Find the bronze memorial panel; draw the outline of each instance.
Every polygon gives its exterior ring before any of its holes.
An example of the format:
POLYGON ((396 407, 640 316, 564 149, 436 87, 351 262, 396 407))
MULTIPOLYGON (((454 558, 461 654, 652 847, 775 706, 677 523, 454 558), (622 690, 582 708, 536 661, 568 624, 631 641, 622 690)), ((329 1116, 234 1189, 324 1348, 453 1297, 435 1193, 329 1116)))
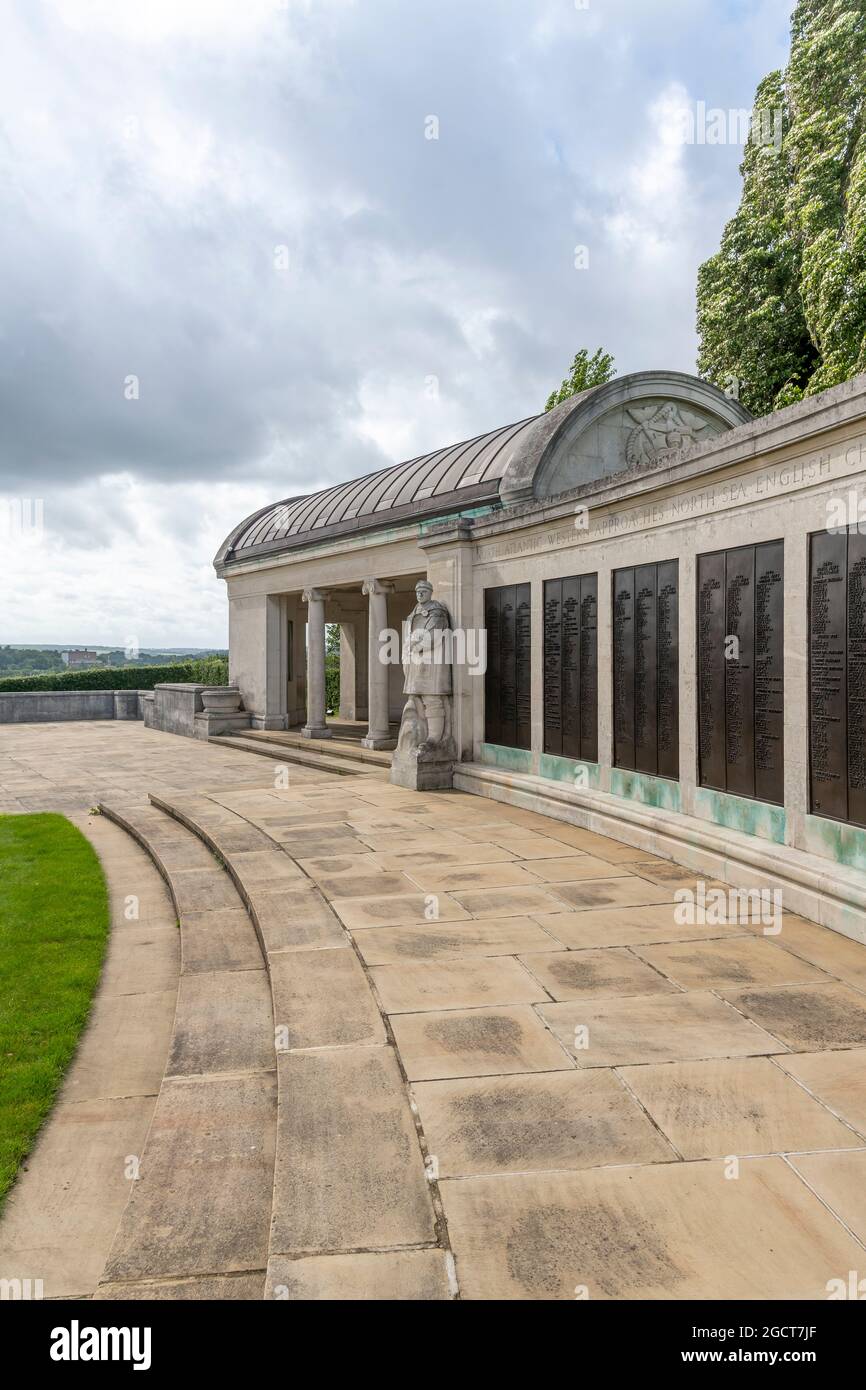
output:
POLYGON ((780 540, 699 555, 697 578, 698 737, 699 785, 741 796, 781 804, 784 799, 783 760, 784 688, 784 550, 780 540))
POLYGON ((485 675, 485 741, 504 746, 529 749, 531 745, 531 585, 522 584, 485 589, 485 619, 487 634, 487 667, 485 675))
POLYGON ((812 813, 866 827, 866 537, 854 526, 850 530, 815 532, 810 538, 809 663, 809 721, 810 809, 812 813))
POLYGON ((578 761, 597 761, 597 574, 546 581, 544 587, 544 751, 578 761))
POLYGON ((678 698, 678 562, 668 560, 613 572, 613 692, 614 760, 617 767, 676 779, 678 775, 679 709, 678 698))

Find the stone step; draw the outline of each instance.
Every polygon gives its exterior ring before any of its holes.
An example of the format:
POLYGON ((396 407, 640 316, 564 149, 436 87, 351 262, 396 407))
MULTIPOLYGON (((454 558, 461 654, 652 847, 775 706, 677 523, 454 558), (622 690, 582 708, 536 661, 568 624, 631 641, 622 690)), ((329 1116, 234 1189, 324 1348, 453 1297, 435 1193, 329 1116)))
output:
POLYGON ((367 763, 347 757, 321 753, 310 748, 288 744, 278 744, 245 735, 218 735, 208 740, 222 746, 227 746, 285 763, 292 763, 339 776, 374 775, 379 769, 367 763))
POLYGON ((257 934, 232 879, 211 847, 176 819, 151 804, 101 801, 100 811, 142 844, 166 882, 177 912, 181 941, 181 971, 172 1037, 152 1122, 130 1193, 95 1298, 261 1298, 264 1285, 272 1204, 277 1111, 274 1024, 269 979, 257 934))
POLYGON ((446 1255, 439 1242, 431 1189, 425 1173, 419 1133, 398 1056, 360 956, 324 896, 291 855, 288 845, 271 840, 266 831, 216 802, 162 793, 151 795, 152 806, 180 821, 223 861, 255 923, 267 962, 277 1045, 277 1124, 273 1200, 266 1298, 354 1298, 363 1287, 365 1298, 449 1298, 446 1255), (251 833, 257 849, 233 848, 247 845, 251 833))
POLYGON ((244 738, 281 747, 298 749, 302 751, 319 752, 325 755, 386 768, 391 765, 392 753, 389 749, 373 749, 365 747, 359 738, 345 738, 337 734, 329 740, 310 740, 293 731, 268 730, 254 730, 244 734, 244 738))

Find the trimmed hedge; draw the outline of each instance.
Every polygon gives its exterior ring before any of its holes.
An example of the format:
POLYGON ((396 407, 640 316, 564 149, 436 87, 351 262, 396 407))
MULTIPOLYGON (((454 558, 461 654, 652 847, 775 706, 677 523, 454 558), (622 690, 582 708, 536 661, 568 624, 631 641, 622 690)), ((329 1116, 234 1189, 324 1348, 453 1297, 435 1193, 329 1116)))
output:
POLYGON ((215 685, 228 684, 228 664, 226 658, 210 657, 173 664, 116 668, 102 667, 29 676, 13 676, 0 678, 0 693, 7 692, 11 693, 33 691, 151 689, 157 684, 167 682, 197 682, 215 685))

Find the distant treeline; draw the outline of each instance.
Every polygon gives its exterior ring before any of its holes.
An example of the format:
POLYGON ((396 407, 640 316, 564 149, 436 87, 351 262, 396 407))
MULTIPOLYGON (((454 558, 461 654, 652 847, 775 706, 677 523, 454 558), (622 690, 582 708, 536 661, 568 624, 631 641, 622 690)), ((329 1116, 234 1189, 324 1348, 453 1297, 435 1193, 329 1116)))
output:
MULTIPOLYGON (((18 648, 0 645, 0 676, 19 674, 39 674, 45 672, 64 671, 68 669, 59 650, 32 648, 18 648)), ((135 658, 127 657, 123 648, 97 654, 96 660, 87 667, 102 670, 107 668, 146 667, 160 664, 173 665, 190 660, 208 660, 211 656, 223 658, 225 654, 221 652, 210 653, 205 657, 157 651, 143 651, 135 658)))
POLYGON ((226 657, 213 656, 161 665, 112 667, 101 666, 71 670, 67 668, 57 671, 33 675, 9 675, 0 677, 0 693, 7 692, 70 690, 152 689, 155 684, 166 682, 195 682, 211 685, 226 685, 228 681, 228 661, 226 657))

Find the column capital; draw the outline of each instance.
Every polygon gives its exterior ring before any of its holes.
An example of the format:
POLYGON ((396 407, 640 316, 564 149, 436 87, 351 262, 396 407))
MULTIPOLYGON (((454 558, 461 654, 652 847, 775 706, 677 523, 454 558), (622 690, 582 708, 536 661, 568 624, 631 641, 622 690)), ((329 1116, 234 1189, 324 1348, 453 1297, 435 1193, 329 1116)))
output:
POLYGON ((368 596, 382 594, 388 594, 394 592, 395 586, 392 582, 379 580, 375 578, 368 578, 363 581, 362 588, 363 594, 368 596))
POLYGON ((324 602, 330 597, 330 591, 314 587, 309 587, 302 590, 302 602, 307 603, 320 601, 324 602))

